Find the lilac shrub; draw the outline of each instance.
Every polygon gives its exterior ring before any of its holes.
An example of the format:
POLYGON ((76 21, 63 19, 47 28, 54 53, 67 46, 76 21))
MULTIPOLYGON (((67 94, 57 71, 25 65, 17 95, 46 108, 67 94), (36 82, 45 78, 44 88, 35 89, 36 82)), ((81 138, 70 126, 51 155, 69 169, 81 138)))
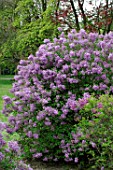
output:
POLYGON ((0 122, 0 168, 4 169, 5 170, 23 170, 21 169, 26 170, 33 170, 30 166, 26 164, 22 161, 22 157, 20 156, 22 156, 20 148, 20 146, 19 146, 17 141, 7 141, 4 139, 4 135, 2 135, 3 130, 6 128, 6 124, 2 122, 0 122))
POLYGON ((44 44, 40 46, 36 54, 36 56, 30 55, 27 60, 21 60, 17 68, 19 73, 14 77, 15 81, 11 90, 14 95, 14 99, 4 95, 4 108, 2 112, 8 117, 9 123, 7 126, 7 133, 19 132, 21 138, 19 142, 27 158, 39 158, 45 161, 54 160, 52 161, 64 160, 68 162, 73 161, 77 164, 84 156, 84 149, 78 145, 85 142, 79 139, 83 134, 77 129, 76 132, 74 127, 82 118, 79 112, 87 103, 90 96, 93 92, 97 96, 104 94, 111 94, 113 91, 113 52, 113 31, 105 35, 99 35, 96 33, 86 33, 83 29, 78 32, 73 30, 66 35, 62 31, 58 38, 54 38, 52 43, 49 39, 44 39, 44 44))

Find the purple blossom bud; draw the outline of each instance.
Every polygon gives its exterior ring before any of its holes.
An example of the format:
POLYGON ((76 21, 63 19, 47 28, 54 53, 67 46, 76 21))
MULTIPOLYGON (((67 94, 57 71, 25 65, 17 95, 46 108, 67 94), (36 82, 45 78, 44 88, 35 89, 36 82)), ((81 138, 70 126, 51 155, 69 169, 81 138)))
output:
POLYGON ((65 157, 68 158, 69 157, 69 153, 65 153, 65 157))
POLYGON ((32 54, 28 57, 28 60, 33 61, 34 57, 32 54))
POLYGON ((89 53, 85 53, 84 55, 84 59, 89 60, 91 59, 91 54, 89 53))
POLYGON ((12 103, 12 99, 8 96, 3 96, 3 100, 8 104, 11 104, 12 103))
POLYGON ((60 27, 58 27, 58 31, 60 31, 61 33, 62 29, 61 27, 60 27))
POLYGON ((100 46, 103 50, 104 49, 106 45, 107 44, 103 41, 100 42, 100 46))
POLYGON ((78 148, 79 151, 83 151, 83 148, 78 148))
POLYGON ((27 61, 25 60, 20 60, 20 65, 26 66, 27 65, 27 61))
POLYGON ((44 43, 49 43, 50 41, 50 39, 44 39, 44 43))
POLYGON ((0 122, 0 131, 4 130, 6 127, 6 123, 2 122, 0 122))
POLYGON ((96 148, 96 144, 94 142, 90 142, 91 146, 94 148, 96 148))
POLYGON ((70 58, 71 57, 75 56, 75 52, 74 51, 70 51, 69 56, 70 54, 70 58))
POLYGON ((21 149, 20 148, 17 142, 17 141, 12 141, 8 142, 8 145, 11 150, 15 152, 17 152, 21 149))
POLYGON ((108 61, 109 60, 113 61, 113 53, 110 53, 108 57, 108 61))
POLYGON ((78 159, 77 156, 74 160, 75 163, 78 163, 78 159))
POLYGON ((62 114, 60 117, 60 119, 65 119, 66 117, 66 115, 62 114))
POLYGON ((30 111, 33 112, 34 112, 36 108, 35 105, 36 104, 30 104, 30 111))
POLYGON ((71 41, 73 39, 73 35, 70 33, 68 33, 68 37, 71 41))
POLYGON ((5 156, 4 155, 1 151, 0 153, 0 163, 4 158, 5 156))
POLYGON ((32 131, 28 131, 27 135, 30 139, 32 136, 32 131))
POLYGON ((99 89, 99 86, 95 85, 94 84, 93 88, 95 91, 99 89))
POLYGON ((83 146, 86 142, 85 140, 82 140, 82 141, 83 146))
POLYGON ((44 160, 42 161, 48 161, 48 158, 46 157, 42 159, 44 160))
POLYGON ((39 137, 39 135, 37 134, 33 134, 33 137, 36 139, 40 138, 39 137))
POLYGON ((93 42, 98 38, 98 34, 96 33, 89 33, 89 38, 88 36, 89 40, 91 40, 93 42))
POLYGON ((97 106, 100 110, 101 107, 102 109, 103 107, 102 103, 98 103, 97 106))
POLYGON ((46 121, 43 123, 47 126, 50 126, 51 124, 51 122, 47 121, 46 121))
POLYGON ((33 155, 34 158, 38 158, 42 157, 42 153, 37 153, 33 155))

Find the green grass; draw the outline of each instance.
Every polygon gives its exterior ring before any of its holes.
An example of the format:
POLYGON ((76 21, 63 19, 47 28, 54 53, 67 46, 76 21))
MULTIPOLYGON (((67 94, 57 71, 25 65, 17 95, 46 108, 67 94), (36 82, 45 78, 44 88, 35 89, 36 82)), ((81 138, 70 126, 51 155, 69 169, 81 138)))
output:
MULTIPOLYGON (((14 95, 10 93, 10 89, 12 88, 12 82, 9 78, 13 79, 13 76, 11 75, 5 75, 7 76, 0 75, 0 112, 2 110, 3 106, 3 101, 2 96, 6 96, 5 95, 12 97, 14 95), (6 77, 6 81, 5 79, 6 77)), ((0 120, 3 121, 5 120, 3 119, 5 119, 3 114, 0 113, 0 120)))
POLYGON ((15 76, 13 75, 0 75, 0 79, 5 78, 13 78, 15 76))
MULTIPOLYGON (((4 101, 3 101, 2 97, 6 95, 12 97, 14 96, 12 95, 14 94, 10 93, 10 89, 11 91, 13 81, 10 79, 13 79, 14 76, 12 75, 4 75, 6 76, 0 75, 0 121, 5 122, 7 122, 7 118, 1 113, 2 108, 3 110, 3 105, 4 101)), ((4 137, 5 140, 8 141, 15 140, 19 140, 19 135, 16 133, 15 133, 12 135, 7 134, 6 130, 5 132, 4 130, 2 133, 4 137)))

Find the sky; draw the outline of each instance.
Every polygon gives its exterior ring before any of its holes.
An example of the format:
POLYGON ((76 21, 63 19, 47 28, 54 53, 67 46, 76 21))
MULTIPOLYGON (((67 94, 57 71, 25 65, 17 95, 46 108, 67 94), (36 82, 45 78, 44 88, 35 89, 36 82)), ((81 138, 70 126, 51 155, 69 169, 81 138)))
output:
POLYGON ((86 0, 84 2, 84 9, 87 9, 88 11, 93 10, 93 6, 94 5, 95 7, 99 6, 100 2, 103 2, 103 0, 97 0, 91 1, 92 3, 93 5, 90 5, 86 0))

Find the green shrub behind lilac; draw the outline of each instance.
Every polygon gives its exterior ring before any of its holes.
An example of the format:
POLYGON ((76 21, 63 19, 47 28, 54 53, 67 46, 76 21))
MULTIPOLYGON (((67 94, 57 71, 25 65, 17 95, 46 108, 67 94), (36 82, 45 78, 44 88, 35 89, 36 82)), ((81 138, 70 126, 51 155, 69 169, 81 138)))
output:
POLYGON ((84 151, 87 156, 88 165, 90 165, 90 169, 101 169, 102 167, 106 169, 113 169, 113 160, 112 162, 113 156, 113 96, 107 95, 101 95, 98 99, 94 97, 92 97, 89 99, 87 104, 80 110, 80 114, 82 115, 82 118, 76 126, 75 124, 75 132, 78 128, 81 133, 82 133, 82 138, 81 136, 80 140, 84 141, 84 146, 82 141, 81 143, 81 147, 83 147, 84 151))
MULTIPOLYGON (((67 36, 62 32, 58 39, 54 38, 52 43, 49 39, 44 39, 45 44, 41 45, 36 53, 36 56, 30 55, 27 60, 21 60, 18 66, 18 73, 15 77, 15 83, 13 84, 12 93, 16 96, 12 99, 6 96, 4 98, 4 108, 2 112, 9 117, 9 124, 6 129, 8 133, 18 132, 21 137, 20 143, 27 158, 40 158, 45 161, 52 160, 56 161, 60 159, 68 162, 73 160, 76 164, 80 160, 82 161, 84 157, 84 151, 81 147, 81 141, 78 139, 83 135, 79 131, 75 129, 75 124, 77 124, 83 115, 79 114, 79 112, 88 101, 89 95, 93 93, 97 96, 107 93, 112 93, 113 89, 112 83, 113 79, 112 73, 113 71, 113 62, 112 64, 113 56, 113 33, 111 32, 105 35, 99 35, 96 33, 91 33, 87 34, 83 29, 78 33, 73 29, 67 36)), ((88 119, 90 119, 89 115, 88 119)))

